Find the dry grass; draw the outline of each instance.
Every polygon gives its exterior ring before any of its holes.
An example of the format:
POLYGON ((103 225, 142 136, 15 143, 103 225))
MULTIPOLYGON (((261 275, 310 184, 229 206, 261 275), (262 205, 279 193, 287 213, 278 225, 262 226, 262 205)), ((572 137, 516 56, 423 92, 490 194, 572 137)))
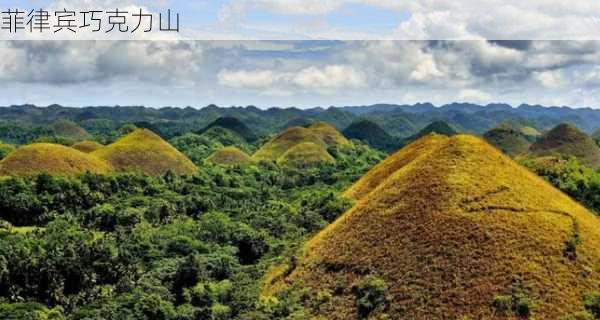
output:
MULTIPOLYGON (((260 149, 256 151, 252 157, 254 161, 280 161, 285 153, 298 145, 308 143, 319 146, 326 152, 329 157, 325 156, 313 146, 307 145, 304 146, 307 152, 314 152, 311 154, 307 154, 305 163, 311 162, 311 157, 320 161, 325 160, 330 161, 325 158, 332 158, 327 151, 327 147, 333 146, 346 147, 352 146, 350 142, 342 134, 329 124, 322 122, 314 124, 307 128, 295 126, 285 130, 264 144, 260 149)), ((292 154, 295 160, 299 160, 300 153, 302 149, 296 149, 292 154)))
POLYGON ((107 173, 111 170, 111 166, 105 162, 95 157, 72 148, 56 144, 42 143, 37 143, 22 147, 11 153, 0 162, 0 175, 27 176, 37 175, 44 172, 56 175, 76 175, 88 171, 96 173, 107 173))
POLYGON ((240 165, 247 165, 253 162, 249 155, 244 152, 236 147, 230 146, 221 149, 215 152, 206 159, 206 163, 207 162, 219 165, 227 166, 240 165))
POLYGON ((290 127, 279 134, 270 140, 252 155, 253 160, 258 161, 264 160, 269 161, 275 161, 291 148, 299 144, 307 142, 311 142, 324 147, 327 145, 309 129, 301 127, 290 127))
POLYGON ((72 145, 71 147, 85 153, 90 153, 100 149, 104 147, 105 146, 97 142, 88 140, 83 140, 85 141, 78 142, 72 145))
POLYGON ((532 317, 538 319, 555 319, 583 309, 581 300, 584 293, 598 288, 600 281, 600 222, 597 217, 537 176, 520 166, 481 139, 471 136, 460 135, 453 137, 427 136, 401 150, 376 167, 346 193, 359 199, 354 207, 307 243, 295 267, 279 268, 279 273, 270 274, 263 293, 268 295, 292 283, 302 284, 314 293, 326 290, 335 292, 328 306, 311 309, 313 314, 328 319, 357 319, 356 299, 349 287, 369 275, 384 279, 388 286, 389 307, 385 312, 393 319, 455 319, 466 315, 474 319, 507 319, 493 311, 491 303, 495 296, 523 292, 537 302, 532 317), (579 239, 575 254, 566 252, 566 243, 575 238, 579 239))
POLYGON ((329 146, 345 146, 350 145, 350 141, 341 134, 337 129, 330 125, 324 122, 318 122, 309 126, 308 129, 310 130, 317 136, 322 140, 329 146))
POLYGON ((574 126, 566 124, 560 124, 545 134, 532 145, 530 149, 535 156, 556 156, 569 157, 574 156, 582 163, 596 169, 600 168, 600 149, 590 136, 580 131, 574 126))
POLYGON ((407 165, 413 163, 415 159, 429 156, 437 147, 448 140, 447 136, 435 134, 430 134, 403 148, 393 155, 387 158, 368 172, 344 193, 346 197, 358 200, 361 199, 387 180, 392 174, 407 165))
POLYGON ((74 122, 66 119, 62 119, 55 122, 52 126, 54 133, 58 136, 70 138, 75 139, 84 139, 90 136, 88 132, 84 129, 74 122))
POLYGON ((113 143, 99 150, 93 152, 91 154, 107 161, 117 170, 138 172, 150 175, 162 175, 169 171, 182 175, 191 174, 197 171, 196 166, 185 156, 157 135, 146 129, 138 129, 113 143))
POLYGON ((285 152, 277 161, 279 164, 296 167, 302 167, 309 166, 321 163, 331 163, 336 161, 327 151, 323 146, 310 142, 305 142, 296 145, 285 152))

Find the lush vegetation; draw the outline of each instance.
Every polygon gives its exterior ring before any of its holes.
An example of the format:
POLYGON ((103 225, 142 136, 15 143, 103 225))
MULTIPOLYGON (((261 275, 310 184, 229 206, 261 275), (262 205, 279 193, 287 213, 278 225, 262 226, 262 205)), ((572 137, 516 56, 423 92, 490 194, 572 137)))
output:
POLYGON ((44 174, 27 178, 7 178, 0 180, 0 216, 4 224, 0 236, 0 319, 245 319, 276 318, 299 306, 297 297, 290 296, 286 301, 276 302, 259 300, 260 282, 268 267, 293 254, 303 241, 332 221, 351 205, 350 201, 339 196, 340 192, 382 159, 384 155, 364 145, 358 144, 352 148, 330 149, 337 162, 304 168, 281 167, 268 162, 242 167, 205 165, 193 175, 177 176, 169 172, 162 176, 123 174, 100 175, 87 173, 77 177, 60 177, 44 174))

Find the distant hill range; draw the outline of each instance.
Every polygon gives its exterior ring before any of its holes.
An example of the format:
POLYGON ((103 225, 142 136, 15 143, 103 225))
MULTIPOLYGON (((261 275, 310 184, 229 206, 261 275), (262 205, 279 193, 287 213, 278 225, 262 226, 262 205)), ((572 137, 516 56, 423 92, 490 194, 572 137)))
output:
MULTIPOLYGON (((405 138, 415 135, 422 128, 435 121, 444 121, 461 132, 481 134, 505 122, 525 124, 540 131, 546 131, 563 122, 571 123, 589 135, 600 126, 600 110, 587 108, 547 107, 526 104, 515 107, 505 104, 480 105, 465 103, 453 103, 437 107, 429 103, 423 103, 412 105, 379 104, 368 106, 355 106, 305 109, 293 108, 278 108, 260 109, 255 106, 222 108, 214 105, 210 105, 202 108, 179 108, 167 107, 158 109, 139 106, 105 106, 76 108, 53 105, 46 107, 27 105, 0 107, 0 128, 16 121, 25 125, 47 127, 50 133, 54 122, 68 120, 74 122, 91 134, 110 126, 118 128, 125 123, 137 123, 139 127, 149 128, 165 139, 169 139, 187 132, 195 132, 202 128, 219 125, 237 132, 243 136, 267 136, 279 132, 284 128, 292 126, 306 126, 315 122, 323 121, 333 125, 336 129, 341 130, 360 120, 369 120, 383 128, 389 135, 405 138), (244 126, 239 126, 238 120, 244 126)), ((0 139, 12 143, 24 143, 30 141, 15 141, 14 137, 5 137, 0 130, 0 139)))

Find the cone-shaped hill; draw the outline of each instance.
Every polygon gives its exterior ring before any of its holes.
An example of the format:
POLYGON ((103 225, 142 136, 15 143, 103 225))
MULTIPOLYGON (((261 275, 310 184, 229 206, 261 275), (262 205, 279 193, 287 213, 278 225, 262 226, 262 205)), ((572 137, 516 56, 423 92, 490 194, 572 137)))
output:
POLYGON ((292 127, 285 130, 267 142, 258 150, 254 154, 252 158, 257 161, 266 160, 266 161, 277 160, 288 150, 298 144, 309 142, 325 147, 326 145, 319 137, 314 134, 312 130, 302 127, 292 127))
POLYGON ((390 135, 380 126, 375 122, 365 119, 353 123, 344 130, 343 133, 347 138, 360 140, 378 149, 385 151, 389 151, 395 148, 398 143, 395 138, 390 135))
POLYGON ((541 136, 541 133, 536 129, 530 126, 524 126, 520 128, 521 133, 525 135, 530 141, 534 141, 541 136))
POLYGON ((236 147, 230 146, 229 147, 225 147, 215 152, 209 156, 206 160, 207 162, 219 165, 225 166, 242 165, 246 165, 252 163, 252 160, 249 155, 244 152, 236 147))
POLYGON ((335 160, 322 145, 317 144, 310 142, 305 142, 296 145, 285 152, 277 161, 280 164, 297 167, 309 166, 321 163, 333 163, 335 160))
POLYGON ((103 148, 93 152, 91 154, 107 161, 117 170, 122 171, 131 171, 138 172, 150 175, 162 175, 169 171, 179 174, 191 174, 197 171, 196 166, 184 155, 157 135, 146 129, 137 129, 113 143, 103 148))
POLYGON ((252 130, 247 127, 243 122, 238 119, 234 117, 220 117, 208 125, 198 132, 198 134, 202 134, 210 129, 215 127, 219 127, 227 129, 232 131, 238 134, 248 141, 252 141, 256 139, 256 137, 252 130))
POLYGON ((596 169, 600 168, 600 149, 590 136, 580 131, 574 126, 567 124, 561 124, 546 133, 531 146, 530 151, 537 156, 549 156, 576 157, 581 163, 596 169))
POLYGON ((410 143, 420 138, 433 133, 439 134, 447 136, 452 136, 457 134, 459 132, 455 128, 446 122, 441 120, 437 121, 434 121, 420 130, 420 131, 413 135, 405 139, 403 145, 410 143))
POLYGON ((531 144, 527 138, 522 132, 511 127, 512 126, 505 125, 490 130, 485 133, 484 137, 488 142, 508 155, 513 156, 527 152, 531 144))
POLYGON ((56 136, 68 138, 78 140, 87 138, 91 135, 84 129, 74 122, 66 119, 62 119, 55 122, 52 126, 53 131, 56 136))
POLYGON ((84 140, 76 143, 72 145, 72 149, 73 148, 86 153, 90 153, 94 151, 98 150, 104 147, 105 146, 97 142, 88 140, 84 140))
POLYGON ((72 148, 56 144, 42 143, 37 143, 24 146, 11 153, 0 162, 0 176, 4 175, 21 176, 30 176, 42 173, 47 173, 55 175, 75 175, 87 172, 99 173, 102 174, 111 171, 110 165, 103 161, 95 157, 72 148))
POLYGON ((455 128, 446 122, 441 120, 437 121, 434 121, 419 131, 413 138, 417 139, 429 134, 434 133, 450 136, 456 135, 459 132, 455 128))
POLYGON ((463 317, 475 319, 515 319, 515 312, 508 316, 503 315, 503 307, 524 312, 520 303, 526 297, 535 303, 531 317, 538 319, 555 319, 584 309, 582 299, 584 294, 597 289, 600 278, 600 222, 597 217, 543 180, 519 165, 479 138, 463 135, 448 137, 428 135, 394 154, 358 181, 349 193, 359 200, 352 208, 308 242, 294 264, 275 271, 266 280, 263 294, 267 295, 298 285, 314 293, 329 292, 332 297, 327 304, 309 300, 306 304, 313 315, 328 319, 357 319, 359 314, 375 319, 385 313, 389 319, 457 319, 463 317))
POLYGON ((281 125, 281 129, 285 129, 296 126, 305 127, 307 127, 313 124, 314 122, 313 120, 308 118, 302 117, 297 117, 292 119, 287 122, 282 126, 281 125))
POLYGON ((307 128, 301 127, 290 127, 271 139, 255 152, 251 159, 258 161, 276 161, 280 163, 290 163, 300 164, 300 159, 304 151, 306 162, 302 165, 318 162, 329 162, 334 159, 327 150, 328 147, 348 147, 352 145, 342 134, 333 127, 323 122, 319 122, 312 125, 307 128), (283 158, 283 156, 290 150, 295 149, 283 158))
POLYGON ((324 122, 318 122, 309 126, 308 129, 310 130, 323 141, 329 146, 346 146, 350 144, 347 138, 342 135, 337 129, 330 125, 324 122))

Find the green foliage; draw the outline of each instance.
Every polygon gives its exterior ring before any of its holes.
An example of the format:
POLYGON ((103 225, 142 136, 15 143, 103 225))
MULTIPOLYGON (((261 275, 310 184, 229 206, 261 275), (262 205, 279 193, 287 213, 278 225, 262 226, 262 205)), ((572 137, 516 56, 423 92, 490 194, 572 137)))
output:
POLYGON ((522 318, 529 317, 535 306, 534 301, 530 297, 525 294, 521 293, 517 293, 512 295, 499 295, 494 297, 492 301, 492 306, 497 314, 507 316, 514 314, 522 318))
POLYGON ((523 164, 539 175, 547 180, 557 188, 571 196, 584 205, 597 213, 600 213, 600 173, 588 167, 581 165, 576 158, 573 157, 566 161, 544 162, 543 163, 532 161, 522 161, 523 164))
POLYGON ((356 300, 359 317, 362 319, 368 317, 372 312, 378 308, 384 308, 386 303, 387 303, 386 298, 387 285, 384 280, 373 276, 369 276, 357 283, 353 287, 353 291, 356 297, 356 300))
POLYGON ((600 318, 600 292, 592 292, 585 295, 583 301, 584 306, 586 310, 592 314, 596 318, 600 318))
POLYGON ((1 160, 6 157, 9 153, 15 150, 15 147, 11 145, 7 144, 5 144, 0 141, 0 160, 1 160))
MULTIPOLYGON (((0 219, 18 227, 25 226, 30 232, 0 231, 0 299, 10 308, 43 314, 53 306, 61 306, 67 319, 214 319, 305 318, 303 304, 308 300, 306 292, 277 297, 277 303, 259 302, 259 283, 272 261, 291 255, 303 241, 338 216, 351 205, 338 194, 384 156, 360 143, 354 149, 335 150, 336 163, 304 169, 279 167, 275 164, 252 165, 245 167, 228 167, 206 166, 193 175, 181 177, 170 174, 155 177, 136 174, 99 175, 87 173, 77 177, 58 177, 45 174, 28 178, 9 178, 0 180, 0 219)), ((326 295, 320 294, 320 300, 326 303, 326 295)))

